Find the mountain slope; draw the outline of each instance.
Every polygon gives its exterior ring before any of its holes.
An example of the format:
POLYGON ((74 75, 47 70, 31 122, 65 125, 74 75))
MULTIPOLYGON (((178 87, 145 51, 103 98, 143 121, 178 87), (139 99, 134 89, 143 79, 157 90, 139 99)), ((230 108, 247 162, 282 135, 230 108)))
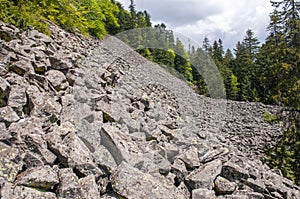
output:
POLYGON ((66 32, 51 23, 52 36, 48 37, 34 30, 22 31, 2 23, 0 29, 1 43, 0 66, 0 94, 1 98, 0 119, 1 130, 0 139, 0 198, 169 198, 300 198, 300 188, 281 176, 279 171, 271 170, 259 160, 266 143, 272 145, 280 134, 280 127, 264 122, 263 113, 267 111, 273 113, 277 107, 266 106, 262 104, 216 100, 197 95, 182 81, 172 76, 159 66, 148 61, 140 56, 122 42, 113 37, 107 37, 104 41, 84 39, 80 36, 66 32))

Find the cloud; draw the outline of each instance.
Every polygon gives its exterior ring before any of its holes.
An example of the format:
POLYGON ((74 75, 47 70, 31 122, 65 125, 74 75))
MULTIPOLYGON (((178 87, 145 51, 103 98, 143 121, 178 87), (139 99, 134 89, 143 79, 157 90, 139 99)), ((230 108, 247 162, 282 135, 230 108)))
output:
MULTIPOLYGON (((225 48, 233 48, 237 42, 243 39, 247 29, 252 29, 261 42, 266 38, 266 28, 269 22, 268 14, 273 10, 269 1, 255 0, 232 0, 228 1, 220 0, 152 0, 136 0, 135 3, 138 10, 147 10, 150 14, 154 22, 164 22, 168 28, 181 33, 201 43, 204 37, 207 36, 212 41, 220 38, 223 40, 225 48)), ((124 3, 125 7, 128 7, 130 0, 120 0, 124 3)))

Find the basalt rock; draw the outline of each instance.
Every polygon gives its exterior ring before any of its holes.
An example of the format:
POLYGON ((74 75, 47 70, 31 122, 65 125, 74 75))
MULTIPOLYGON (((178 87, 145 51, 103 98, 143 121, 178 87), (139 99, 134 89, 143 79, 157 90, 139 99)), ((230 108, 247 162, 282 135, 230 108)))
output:
POLYGON ((181 80, 173 76, 164 69, 144 59, 122 42, 114 37, 107 36, 102 42, 64 31, 52 23, 48 23, 52 35, 47 36, 33 29, 24 31, 0 22, 0 198, 97 198, 110 199, 129 198, 191 198, 196 199, 205 198, 257 198, 296 199, 300 198, 300 188, 282 176, 279 171, 272 170, 260 160, 264 155, 263 151, 267 148, 274 146, 282 131, 279 124, 271 124, 265 121, 263 116, 266 111, 273 115, 279 108, 258 103, 238 102, 212 99, 195 94, 192 89, 181 80))

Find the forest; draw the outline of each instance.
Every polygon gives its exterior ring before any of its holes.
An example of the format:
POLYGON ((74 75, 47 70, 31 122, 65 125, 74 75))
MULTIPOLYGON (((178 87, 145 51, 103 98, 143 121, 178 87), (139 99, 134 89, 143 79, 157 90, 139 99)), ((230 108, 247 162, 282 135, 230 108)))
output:
POLYGON ((128 9, 118 2, 113 0, 0 0, 0 20, 23 29, 32 27, 47 34, 51 34, 45 21, 49 20, 72 32, 78 32, 87 36, 102 38, 107 34, 114 35, 129 30, 140 28, 151 28, 153 37, 147 42, 151 43, 156 42, 163 46, 165 50, 154 48, 145 48, 140 42, 144 39, 142 31, 139 35, 132 35, 131 41, 136 41, 134 45, 138 46, 137 51, 142 55, 152 61, 167 66, 181 75, 188 84, 197 92, 202 95, 210 96, 206 82, 199 70, 190 63, 199 63, 203 65, 203 54, 209 56, 217 67, 223 79, 227 99, 241 101, 258 102, 282 106, 282 111, 276 116, 265 114, 266 120, 270 122, 279 122, 286 127, 286 131, 274 149, 266 149, 267 157, 264 161, 272 168, 280 169, 284 175, 300 186, 300 64, 300 0, 284 0, 271 2, 274 9, 270 15, 270 22, 267 29, 268 35, 264 42, 260 43, 252 30, 247 30, 243 40, 237 42, 235 49, 224 49, 222 39, 210 42, 206 37, 201 48, 190 46, 187 50, 182 41, 174 36, 172 30, 168 30, 165 24, 152 25, 150 14, 146 11, 137 11, 133 0, 128 9))

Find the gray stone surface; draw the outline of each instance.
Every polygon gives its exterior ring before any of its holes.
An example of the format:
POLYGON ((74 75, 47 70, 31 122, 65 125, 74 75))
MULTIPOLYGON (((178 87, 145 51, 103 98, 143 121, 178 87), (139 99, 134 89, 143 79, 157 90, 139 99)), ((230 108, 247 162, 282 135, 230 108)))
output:
POLYGON ((298 199, 300 195, 300 188, 261 162, 264 149, 274 146, 282 131, 279 124, 270 124, 264 120, 264 112, 275 114, 279 107, 263 105, 259 103, 239 102, 212 99, 195 94, 193 90, 181 80, 168 73, 162 68, 144 59, 118 39, 108 35, 102 42, 64 31, 52 23, 47 22, 52 34, 48 37, 31 28, 25 31, 0 22, 0 198, 154 198, 247 198, 275 198, 298 199))
POLYGON ((215 160, 202 166, 198 169, 196 169, 193 171, 187 176, 186 177, 186 181, 189 186, 193 189, 205 188, 210 190, 213 189, 214 183, 215 178, 221 173, 222 166, 222 162, 219 160, 215 160))
POLYGON ((27 170, 19 175, 17 182, 18 185, 21 185, 34 188, 39 188, 43 190, 47 190, 51 188, 53 188, 53 186, 59 183, 58 174, 49 166, 41 166, 39 167, 34 167, 27 170))

